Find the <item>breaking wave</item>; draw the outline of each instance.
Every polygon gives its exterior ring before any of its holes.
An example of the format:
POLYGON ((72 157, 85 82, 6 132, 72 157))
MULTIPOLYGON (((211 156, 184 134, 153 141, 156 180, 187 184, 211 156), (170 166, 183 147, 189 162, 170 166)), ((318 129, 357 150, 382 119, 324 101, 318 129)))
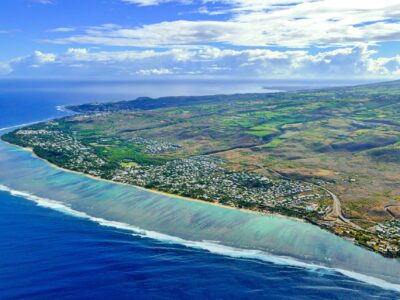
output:
POLYGON ((70 113, 73 111, 67 109, 65 106, 66 105, 58 105, 57 107, 56 105, 56 110, 61 112, 65 112, 70 113))
POLYGON ((223 245, 216 241, 195 241, 187 240, 153 231, 147 230, 121 222, 107 220, 91 216, 85 213, 73 209, 65 204, 58 201, 37 196, 28 192, 14 190, 6 186, 0 184, 0 191, 6 192, 14 196, 23 198, 33 201, 39 206, 49 208, 74 217, 90 220, 100 225, 114 228, 131 232, 135 236, 157 240, 164 243, 177 244, 196 249, 207 251, 214 254, 227 256, 242 259, 253 259, 275 264, 302 268, 317 272, 322 272, 339 273, 350 278, 375 286, 388 290, 400 292, 400 285, 388 282, 382 279, 347 270, 331 268, 327 267, 300 261, 293 258, 274 255, 268 253, 264 251, 238 248, 223 245))
POLYGON ((0 132, 9 130, 17 128, 31 125, 42 122, 48 121, 52 119, 53 118, 49 118, 41 120, 25 123, 11 126, 8 127, 0 128, 0 132))

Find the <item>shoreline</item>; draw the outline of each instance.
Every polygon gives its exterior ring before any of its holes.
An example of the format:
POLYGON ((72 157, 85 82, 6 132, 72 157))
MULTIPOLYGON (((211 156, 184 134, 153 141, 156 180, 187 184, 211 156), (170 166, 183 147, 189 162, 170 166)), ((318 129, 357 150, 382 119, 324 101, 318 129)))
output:
POLYGON ((109 183, 128 186, 142 190, 151 193, 167 196, 171 198, 177 198, 183 200, 195 202, 207 205, 216 206, 222 208, 240 211, 249 214, 289 219, 300 222, 309 224, 317 227, 321 230, 329 232, 339 237, 347 240, 360 247, 370 251, 375 252, 385 257, 395 259, 399 256, 394 256, 374 249, 358 242, 344 234, 341 234, 321 224, 311 221, 313 220, 299 218, 274 212, 254 210, 225 205, 219 203, 186 197, 157 190, 145 188, 144 187, 122 182, 114 181, 95 176, 81 172, 64 168, 52 163, 45 159, 40 157, 29 147, 25 147, 10 143, 3 140, 1 141, 20 150, 30 152, 33 157, 42 161, 51 167, 65 172, 72 173, 92 179, 109 183))
POLYGON ((210 202, 206 201, 178 195, 168 193, 152 189, 148 189, 143 187, 121 182, 114 181, 72 170, 67 169, 54 164, 50 162, 45 159, 40 157, 34 152, 32 148, 22 147, 17 145, 9 144, 19 148, 26 151, 30 152, 35 158, 39 159, 54 168, 62 171, 72 173, 90 178, 94 180, 97 180, 114 184, 123 185, 133 187, 151 193, 153 193, 170 197, 174 197, 183 200, 195 202, 219 207, 227 209, 236 210, 251 214, 281 218, 289 219, 300 222, 309 224, 317 227, 322 230, 329 232, 339 237, 347 240, 360 247, 365 249, 382 255, 385 257, 397 259, 393 257, 385 255, 383 253, 374 250, 353 240, 348 238, 344 235, 337 234, 335 231, 332 231, 325 227, 319 224, 306 219, 302 219, 281 214, 271 212, 246 209, 225 205, 215 202, 210 202))
POLYGON ((290 219, 301 222, 311 224, 323 229, 319 226, 309 222, 307 220, 276 213, 258 211, 249 209, 239 208, 232 206, 225 205, 215 202, 208 201, 187 197, 182 196, 161 191, 152 189, 148 189, 143 187, 127 183, 119 182, 106 179, 88 174, 64 168, 52 163, 45 159, 40 157, 34 152, 32 148, 26 147, 22 147, 18 145, 12 144, 5 141, 1 141, 3 142, 21 149, 25 151, 30 152, 32 156, 44 162, 48 165, 54 168, 65 172, 72 173, 90 178, 90 179, 121 185, 132 187, 151 193, 177 198, 183 200, 195 202, 219 207, 229 209, 241 211, 246 213, 283 218, 290 219))
MULTIPOLYGON (((166 195, 172 197, 180 198, 186 200, 212 205, 219 206, 226 208, 235 209, 241 210, 248 213, 267 215, 292 219, 308 223, 306 220, 299 219, 288 217, 288 216, 271 213, 265 213, 232 207, 216 203, 199 200, 189 198, 158 191, 123 183, 105 179, 99 178, 98 177, 76 171, 63 168, 52 163, 43 158, 39 158, 31 148, 27 148, 3 141, 0 142, 10 145, 14 149, 18 151, 26 151, 32 153, 29 155, 28 153, 27 155, 38 159, 55 169, 54 172, 58 172, 55 170, 59 170, 65 172, 72 173, 90 178, 94 180, 104 181, 107 182, 122 185, 132 186, 146 191, 158 194, 166 195)), ((383 285, 378 279, 378 283, 374 284, 383 289, 382 285, 383 285)), ((324 229, 319 226, 314 224, 316 226, 325 231, 330 231, 324 229)), ((340 273, 351 278, 355 278, 348 275, 340 273)), ((358 278, 356 279, 362 281, 363 277, 361 275, 361 279, 358 278)), ((167 201, 172 199, 159 199, 167 201)), ((388 277, 387 282, 391 283, 388 277)), ((336 271, 341 272, 340 270, 333 269, 336 271)), ((359 274, 363 275, 362 273, 359 274)))

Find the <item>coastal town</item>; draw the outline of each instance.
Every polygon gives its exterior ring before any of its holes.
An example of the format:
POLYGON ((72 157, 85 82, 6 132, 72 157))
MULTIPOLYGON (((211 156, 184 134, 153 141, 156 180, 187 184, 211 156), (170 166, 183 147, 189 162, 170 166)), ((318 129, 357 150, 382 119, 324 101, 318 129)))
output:
POLYGON ((334 233, 340 236, 342 236, 366 248, 371 249, 377 252, 385 255, 391 257, 398 257, 400 250, 400 222, 397 220, 392 220, 386 222, 382 224, 378 224, 372 227, 367 230, 361 230, 350 225, 342 224, 337 224, 331 227, 334 233))
POLYGON ((281 180, 273 180, 261 175, 242 172, 227 171, 223 167, 223 161, 209 156, 196 156, 190 158, 173 160, 159 166, 134 167, 124 170, 119 169, 112 179, 116 181, 124 182, 152 189, 157 189, 165 192, 202 200, 216 202, 227 205, 242 208, 283 206, 305 212, 324 211, 325 207, 318 206, 314 201, 327 197, 323 192, 317 193, 312 193, 315 189, 312 185, 297 181, 281 180))
MULTIPOLYGON (((300 214, 314 213, 323 214, 328 210, 330 206, 319 204, 319 200, 330 198, 326 192, 312 184, 300 181, 283 179, 271 179, 255 173, 233 171, 225 169, 223 160, 214 157, 205 155, 169 160, 162 164, 145 165, 124 161, 118 165, 99 157, 91 147, 81 143, 74 134, 70 134, 54 129, 57 123, 48 122, 43 129, 25 129, 17 130, 14 135, 22 146, 31 148, 34 152, 40 156, 46 155, 49 161, 62 167, 98 177, 187 197, 243 208, 261 209, 270 208, 290 209, 300 214)), ((180 149, 179 145, 137 137, 130 140, 134 146, 142 145, 147 153, 152 154, 180 149)), ((104 139, 100 139, 99 143, 108 142, 104 139)))
MULTIPOLYGON (((62 159, 62 162, 65 168, 83 172, 95 176, 99 176, 100 174, 98 168, 106 165, 105 161, 97 156, 91 149, 80 142, 72 135, 68 135, 62 132, 55 132, 47 129, 37 130, 20 130, 15 133, 21 138, 21 141, 27 141, 22 145, 25 147, 32 148, 38 156, 45 155, 52 155, 55 159, 54 164, 62 163, 57 159, 62 159)), ((47 125, 51 126, 54 124, 50 123, 47 125)))
MULTIPOLYGON (((136 161, 124 159, 117 163, 101 155, 92 145, 106 145, 109 152, 108 144, 115 143, 114 139, 102 137, 86 145, 78 136, 77 132, 60 129, 60 122, 52 121, 17 130, 2 137, 4 140, 31 149, 39 156, 60 167, 116 182, 142 187, 184 197, 265 213, 277 213, 303 219, 344 237, 362 246, 380 253, 386 256, 395 257, 400 254, 400 222, 396 220, 379 223, 365 230, 349 222, 345 223, 338 218, 332 220, 330 216, 333 208, 332 197, 327 188, 331 183, 323 181, 310 182, 280 178, 270 178, 259 173, 229 170, 222 159, 209 155, 200 155, 168 159, 140 164, 136 161)), ((161 153, 168 155, 181 149, 181 145, 137 136, 128 140, 132 148, 151 157, 161 153)))
POLYGON ((400 0, 0 0, 0 300, 326 300, 400 300, 400 0))

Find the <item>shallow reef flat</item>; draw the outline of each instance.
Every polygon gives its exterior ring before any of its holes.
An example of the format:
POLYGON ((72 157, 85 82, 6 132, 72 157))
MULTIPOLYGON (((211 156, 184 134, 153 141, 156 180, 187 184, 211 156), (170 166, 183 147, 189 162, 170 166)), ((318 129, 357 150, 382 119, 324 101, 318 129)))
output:
POLYGON ((228 254, 245 257, 268 260, 276 263, 294 265, 306 268, 330 268, 365 281, 369 281, 381 286, 387 286, 392 289, 399 289, 400 265, 399 260, 382 257, 378 254, 356 246, 352 243, 310 224, 286 218, 248 213, 243 211, 230 209, 158 194, 128 186, 120 185, 92 179, 85 176, 59 170, 34 157, 31 153, 4 143, 0 143, 1 189, 32 200, 42 205, 81 217, 89 218, 106 226, 118 226, 152 238, 204 249, 221 254, 228 254))

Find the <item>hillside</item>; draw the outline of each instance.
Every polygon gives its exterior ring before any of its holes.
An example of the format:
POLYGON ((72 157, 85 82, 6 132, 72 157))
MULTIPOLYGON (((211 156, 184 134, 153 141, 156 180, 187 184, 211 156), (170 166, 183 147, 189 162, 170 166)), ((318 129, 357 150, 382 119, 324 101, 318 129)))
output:
POLYGON ((36 154, 60 166, 100 177, 221 204, 261 211, 270 211, 303 218, 339 234, 353 239, 358 243, 387 255, 395 255, 399 249, 400 229, 399 217, 400 187, 400 81, 341 88, 270 94, 254 94, 189 97, 140 98, 130 101, 100 104, 89 104, 67 107, 80 114, 62 119, 30 126, 3 136, 4 140, 23 146, 33 148, 36 154))

